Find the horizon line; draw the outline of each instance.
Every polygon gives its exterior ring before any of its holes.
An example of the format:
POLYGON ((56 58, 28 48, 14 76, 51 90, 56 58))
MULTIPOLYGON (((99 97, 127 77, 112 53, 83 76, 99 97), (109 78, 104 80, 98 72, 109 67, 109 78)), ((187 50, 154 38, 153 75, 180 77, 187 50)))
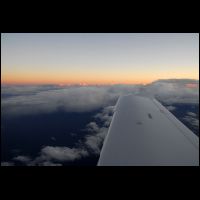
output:
POLYGON ((199 79, 185 78, 168 78, 164 79, 156 79, 152 81, 145 82, 135 82, 129 83, 121 82, 105 83, 89 83, 85 82, 65 83, 64 82, 58 83, 49 82, 45 83, 21 83, 23 82, 19 83, 15 82, 16 83, 6 82, 2 82, 1 80, 1 85, 50 85, 65 86, 96 86, 113 85, 145 85, 150 84, 157 81, 162 80, 190 80, 199 81, 199 79))

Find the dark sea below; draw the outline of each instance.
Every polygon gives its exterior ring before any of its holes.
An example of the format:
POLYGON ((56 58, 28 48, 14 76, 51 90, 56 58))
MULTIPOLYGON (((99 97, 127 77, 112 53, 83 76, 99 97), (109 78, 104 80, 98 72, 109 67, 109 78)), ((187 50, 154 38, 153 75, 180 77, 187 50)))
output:
MULTIPOLYGON (((77 113, 75 112, 66 112, 62 110, 50 113, 40 114, 33 114, 17 116, 8 117, 2 116, 1 121, 1 162, 6 162, 13 161, 12 159, 16 156, 20 155, 27 156, 34 159, 39 155, 41 149, 46 146, 56 146, 73 148, 78 142, 85 137, 88 133, 85 129, 87 124, 94 121, 94 115, 100 112, 102 110, 100 109, 90 112, 77 113)), ((176 108, 170 111, 194 133, 199 137, 199 126, 192 125, 189 121, 185 121, 183 117, 187 116, 188 112, 196 113, 196 119, 199 120, 199 104, 174 104, 169 106, 172 106, 176 108)), ((93 154, 74 161, 63 162, 62 165, 96 165, 100 156, 93 154)), ((15 165, 22 165, 21 163, 15 161, 15 165)), ((96 121, 101 128, 101 122, 96 121)))
MULTIPOLYGON (((12 117, 6 117, 2 116, 1 123, 1 161, 10 161, 14 157, 20 155, 29 156, 33 158, 37 156, 43 146, 66 146, 70 148, 74 147, 77 142, 84 137, 88 133, 84 130, 87 124, 93 121, 93 116, 100 111, 98 110, 92 112, 76 113, 71 113, 63 111, 58 111, 53 113, 45 114, 26 115, 22 116, 12 117)), ((72 163, 64 163, 68 165, 74 164, 83 165, 96 165, 99 156, 93 156, 78 160, 72 163)))

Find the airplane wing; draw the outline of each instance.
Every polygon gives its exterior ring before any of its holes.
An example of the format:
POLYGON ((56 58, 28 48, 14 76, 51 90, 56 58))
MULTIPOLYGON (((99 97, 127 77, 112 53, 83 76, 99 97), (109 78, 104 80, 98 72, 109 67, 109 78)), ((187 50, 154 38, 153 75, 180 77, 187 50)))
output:
POLYGON ((182 123, 171 113, 155 99, 142 96, 128 95, 120 97, 116 105, 111 124, 103 145, 98 163, 98 166, 172 166, 195 166, 199 165, 199 138, 182 123))

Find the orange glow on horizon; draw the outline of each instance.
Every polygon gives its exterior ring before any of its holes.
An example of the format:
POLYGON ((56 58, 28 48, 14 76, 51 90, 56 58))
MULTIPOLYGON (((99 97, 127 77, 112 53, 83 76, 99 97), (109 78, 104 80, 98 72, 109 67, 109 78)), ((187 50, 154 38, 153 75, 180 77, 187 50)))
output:
POLYGON ((1 83, 6 84, 58 84, 56 85, 62 86, 72 84, 89 85, 96 84, 100 85, 111 84, 147 84, 153 81, 154 81, 154 79, 142 78, 137 77, 137 78, 125 75, 119 76, 121 75, 113 75, 107 74, 107 76, 100 74, 99 76, 95 74, 71 74, 67 76, 65 76, 65 74, 48 75, 50 74, 43 75, 45 74, 37 74, 33 75, 27 74, 14 74, 8 73, 10 74, 5 74, 1 76, 1 83))
MULTIPOLYGON (((125 84, 141 84, 145 85, 162 78, 146 79, 134 79, 133 77, 131 81, 130 79, 124 80, 118 80, 120 81, 110 79, 96 80, 87 80, 87 81, 83 79, 80 80, 76 79, 75 80, 71 79, 66 80, 46 79, 28 79, 30 78, 11 79, 1 78, 1 83, 4 84, 8 84, 12 85, 13 84, 20 85, 25 84, 30 85, 49 84, 53 84, 63 87, 67 85, 70 85, 77 84, 81 86, 94 85, 106 85, 125 84)), ((193 88, 198 87, 194 84, 187 84, 186 87, 191 88, 193 88)), ((172 78, 174 78, 173 76, 172 78)), ((184 76, 183 78, 185 78, 184 76)), ((164 77, 163 79, 165 79, 164 77)))
POLYGON ((160 79, 199 79, 199 36, 195 33, 178 33, 174 34, 170 33, 129 33, 108 33, 68 33, 58 34, 54 33, 50 34, 44 33, 1 33, 2 42, 1 49, 1 83, 4 84, 28 85, 53 84, 61 86, 77 84, 82 86, 89 85, 104 85, 127 84, 149 84, 160 79))
POLYGON ((37 82, 33 81, 22 81, 18 80, 12 81, 8 81, 2 80, 1 83, 4 84, 8 84, 12 85, 13 84, 27 84, 27 85, 31 84, 35 85, 40 84, 55 84, 61 87, 68 85, 78 84, 82 86, 93 85, 107 85, 124 84, 148 84, 152 82, 153 81, 95 81, 97 82, 91 81, 83 81, 85 82, 79 81, 62 81, 62 83, 61 83, 57 81, 41 81, 37 82))
MULTIPOLYGON (((148 84, 159 79, 184 78, 199 79, 192 74, 180 72, 156 73, 154 71, 148 72, 139 72, 135 71, 131 72, 123 71, 114 72, 114 73, 110 71, 105 73, 100 71, 95 73, 90 71, 84 72, 80 71, 74 72, 67 72, 69 73, 59 71, 57 72, 48 72, 40 71, 40 73, 21 72, 16 71, 14 72, 6 72, 4 71, 1 76, 1 84, 35 84, 33 85, 41 84, 55 84, 61 86, 76 84, 83 85, 81 86, 88 85, 103 85, 126 84, 148 84)), ((196 87, 190 85, 187 87, 196 87)))

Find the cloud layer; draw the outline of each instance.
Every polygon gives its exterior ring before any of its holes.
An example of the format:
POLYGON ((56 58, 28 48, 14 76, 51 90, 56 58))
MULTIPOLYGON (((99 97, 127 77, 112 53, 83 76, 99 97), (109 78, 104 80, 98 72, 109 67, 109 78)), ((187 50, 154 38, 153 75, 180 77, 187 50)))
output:
POLYGON ((109 92, 109 88, 93 87, 78 87, 74 88, 68 88, 57 90, 39 92, 35 94, 31 95, 25 95, 10 97, 12 98, 2 99, 2 112, 6 115, 10 115, 14 116, 19 115, 30 114, 45 113, 54 112, 59 110, 63 110, 67 112, 86 112, 98 109, 107 105, 114 104, 117 99, 119 95, 114 92, 112 93, 109 92))
MULTIPOLYGON (((12 87, 8 86, 4 86, 2 92, 2 102, 1 107, 3 116, 10 117, 31 114, 48 113, 62 110, 68 112, 89 112, 95 110, 102 109, 99 113, 94 116, 94 120, 87 124, 84 130, 87 134, 80 140, 76 144, 73 148, 71 148, 64 146, 46 146, 41 148, 37 158, 31 158, 27 156, 21 155, 13 158, 13 161, 20 162, 25 165, 54 166, 60 166, 64 162, 72 162, 84 158, 93 154, 95 155, 99 155, 102 145, 112 118, 115 104, 120 95, 131 93, 150 96, 154 97, 167 105, 169 110, 177 109, 172 104, 179 103, 199 104, 199 81, 195 80, 183 79, 180 80, 174 79, 169 80, 160 80, 148 85, 125 85, 103 86, 87 86, 81 87, 73 86, 62 88, 54 86, 25 86, 20 88, 19 86, 12 87)), ((195 117, 195 113, 188 113, 184 120, 189 122, 195 126, 199 126, 199 122, 195 117)), ((1 165, 13 165, 13 162, 2 162, 1 165)), ((72 133, 71 134, 76 135, 76 133, 72 133)))
POLYGON ((183 103, 195 103, 193 104, 199 103, 199 81, 195 80, 185 79, 170 79, 168 80, 160 80, 152 83, 145 88, 147 93, 152 96, 156 98, 166 104, 183 103), (189 86, 192 85, 193 85, 193 87, 189 86))
POLYGON ((59 110, 63 110, 67 112, 87 112, 91 111, 108 106, 114 106, 119 96, 124 94, 131 93, 142 95, 147 95, 152 96, 163 102, 167 104, 180 103, 199 103, 199 81, 195 80, 181 79, 172 79, 170 80, 160 80, 153 83, 145 86, 141 85, 125 85, 103 86, 70 87, 62 88, 60 89, 54 86, 36 86, 24 86, 20 88, 16 86, 14 88, 7 86, 3 86, 2 96, 8 95, 11 98, 2 98, 2 102, 1 106, 3 115, 15 116, 19 115, 30 114, 45 113, 54 112, 59 110))

